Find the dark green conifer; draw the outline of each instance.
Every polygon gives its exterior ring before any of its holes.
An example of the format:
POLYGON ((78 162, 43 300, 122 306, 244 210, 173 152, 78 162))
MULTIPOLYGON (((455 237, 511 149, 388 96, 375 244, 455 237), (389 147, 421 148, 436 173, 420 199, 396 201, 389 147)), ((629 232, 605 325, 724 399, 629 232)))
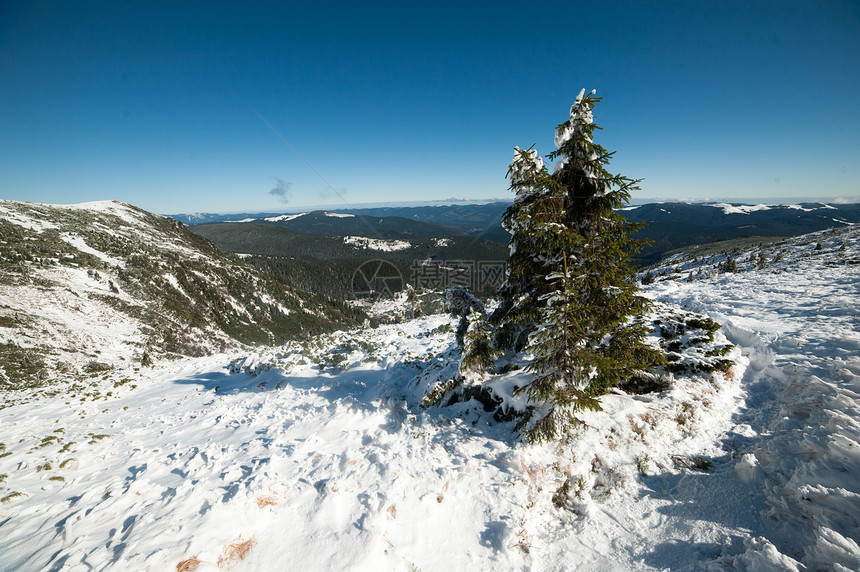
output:
POLYGON ((649 309, 648 301, 639 295, 629 257, 641 246, 628 235, 638 227, 614 211, 629 203, 631 191, 637 189, 639 181, 607 172, 612 153, 592 141, 595 126, 591 112, 600 98, 582 91, 571 108, 570 119, 557 127, 555 142, 558 149, 547 156, 557 162, 551 175, 535 151, 516 148, 508 173, 516 198, 502 222, 512 235, 506 282, 502 290, 502 303, 493 318, 508 335, 502 341, 529 350, 536 356, 530 368, 537 376, 533 382, 519 390, 543 406, 544 414, 526 434, 532 440, 552 439, 575 421, 574 413, 581 408, 599 408, 598 397, 627 377, 650 368, 661 360, 661 355, 644 341, 648 329, 637 319, 649 309))
POLYGON ((495 346, 492 331, 483 312, 473 307, 467 317, 468 327, 464 336, 463 351, 461 362, 461 369, 463 373, 472 372, 479 373, 483 380, 486 369, 491 368, 496 358, 500 356, 502 352, 495 346))

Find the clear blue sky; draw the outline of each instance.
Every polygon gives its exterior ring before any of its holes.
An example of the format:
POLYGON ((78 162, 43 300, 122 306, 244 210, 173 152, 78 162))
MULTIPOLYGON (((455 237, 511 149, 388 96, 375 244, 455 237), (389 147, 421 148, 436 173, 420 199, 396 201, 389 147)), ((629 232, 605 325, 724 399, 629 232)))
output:
POLYGON ((857 197, 860 193, 860 3, 855 1, 583 2, 214 2, 18 2, 0 1, 0 198, 55 203, 118 199, 160 213, 283 210, 309 205, 444 199, 510 197, 504 176, 515 145, 551 152, 553 133, 581 88, 596 89, 605 99, 596 109, 597 142, 617 152, 610 170, 645 180, 635 198, 726 198, 857 197), (278 178, 289 184, 288 205, 271 192, 278 178))

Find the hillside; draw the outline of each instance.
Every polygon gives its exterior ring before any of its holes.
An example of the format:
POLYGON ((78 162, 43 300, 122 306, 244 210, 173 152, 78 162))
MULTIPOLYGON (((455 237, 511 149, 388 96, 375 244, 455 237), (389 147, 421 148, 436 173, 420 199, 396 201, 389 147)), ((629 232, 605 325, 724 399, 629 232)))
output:
MULTIPOLYGON (((445 397, 460 358, 449 315, 437 315, 380 327, 353 329, 276 346, 99 373, 58 393, 5 390, 0 427, 0 568, 23 571, 72 569, 267 570, 283 568, 385 570, 708 570, 730 572, 769 570, 856 570, 860 565, 860 440, 860 340, 856 328, 860 275, 860 227, 855 225, 732 254, 736 272, 725 271, 726 255, 678 255, 655 269, 656 280, 645 288, 664 320, 651 338, 678 358, 661 386, 646 393, 619 390, 603 398, 604 411, 584 413, 582 428, 567 442, 533 446, 517 439, 516 420, 499 416, 477 390, 452 400, 445 397), (701 367, 709 356, 726 356, 731 367, 701 367), (723 323, 719 331, 694 311, 723 323)), ((509 392, 528 380, 520 357, 489 378, 495 396, 516 405, 509 392)))
POLYGON ((1 201, 0 214, 0 383, 10 385, 37 384, 59 371, 71 376, 147 360, 159 354, 196 356, 237 347, 242 344, 281 343, 294 338, 330 330, 362 320, 360 312, 300 291, 256 270, 239 259, 221 251, 174 220, 116 202, 105 202, 63 206, 1 201))
POLYGON ((645 222, 646 227, 633 236, 652 241, 639 255, 638 259, 641 264, 650 264, 658 261, 669 252, 691 246, 742 238, 781 238, 797 236, 834 227, 840 227, 860 222, 860 204, 845 204, 829 205, 817 203, 809 203, 794 205, 746 205, 667 203, 651 203, 624 209, 621 213, 632 222, 645 222))
POLYGON ((404 284, 410 284, 417 289, 428 287, 444 290, 446 285, 467 284, 475 291, 489 294, 495 291, 502 276, 501 269, 507 257, 507 247, 503 244, 466 236, 448 236, 432 238, 402 238, 398 239, 370 238, 361 235, 342 236, 300 233, 277 224, 243 223, 219 223, 193 226, 191 230, 210 240, 221 249, 236 253, 257 255, 268 260, 249 259, 250 263, 293 280, 302 288, 339 299, 352 297, 353 289, 352 279, 359 267, 366 263, 378 260, 388 261, 396 268, 404 284))
POLYGON ((860 394, 860 337, 857 326, 860 291, 860 225, 855 224, 731 252, 702 252, 698 249, 677 253, 651 270, 656 280, 647 290, 655 300, 708 314, 723 324, 725 333, 750 358, 750 366, 742 380, 746 401, 734 417, 735 428, 724 437, 724 469, 703 483, 690 483, 672 494, 679 504, 689 503, 688 518, 714 520, 709 504, 701 497, 737 499, 744 504, 720 517, 721 522, 742 522, 761 539, 743 541, 748 546, 760 546, 763 552, 771 541, 778 552, 796 559, 799 563, 761 558, 743 561, 744 570, 860 570, 860 394))
POLYGON ((193 232, 205 237, 226 251, 250 254, 288 256, 306 256, 316 258, 379 258, 389 260, 415 261, 430 258, 445 260, 463 259, 478 260, 506 260, 507 247, 489 241, 463 236, 446 236, 435 238, 392 239, 359 235, 338 236, 302 233, 276 225, 253 223, 217 223, 191 227, 193 232))

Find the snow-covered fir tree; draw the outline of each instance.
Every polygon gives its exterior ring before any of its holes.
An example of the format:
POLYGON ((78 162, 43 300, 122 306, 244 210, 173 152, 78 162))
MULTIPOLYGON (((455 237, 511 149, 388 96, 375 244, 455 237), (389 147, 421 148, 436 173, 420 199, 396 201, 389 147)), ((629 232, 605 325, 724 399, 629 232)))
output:
POLYGON ((465 374, 472 372, 480 374, 482 380, 485 375, 485 371, 492 366, 494 361, 502 352, 495 345, 492 330, 483 312, 479 309, 473 307, 468 315, 468 327, 465 333, 461 363, 461 371, 465 374))
POLYGON ((573 414, 578 409, 600 409, 595 397, 587 393, 590 380, 596 369, 594 362, 597 355, 587 350, 580 342, 587 334, 581 306, 575 299, 577 287, 576 280, 567 264, 567 258, 563 255, 563 273, 547 276, 554 290, 541 296, 539 300, 545 304, 541 312, 544 321, 538 325, 530 335, 528 348, 535 354, 535 359, 526 369, 537 376, 527 388, 530 399, 544 403, 543 413, 527 434, 533 440, 553 439, 560 431, 576 422, 573 414))
POLYGON ((610 173, 606 168, 613 154, 594 142, 593 107, 601 99, 582 90, 571 108, 569 119, 557 127, 555 141, 557 149, 547 156, 556 163, 551 174, 535 151, 517 148, 507 174, 516 197, 502 222, 511 235, 506 284, 502 288, 502 302, 492 319, 502 327, 502 342, 517 349, 524 348, 537 356, 531 368, 537 375, 534 381, 521 389, 537 402, 549 406, 549 412, 527 431, 529 439, 551 439, 576 419, 573 415, 577 409, 600 407, 597 398, 622 380, 661 361, 661 355, 644 341, 648 329, 636 318, 648 310, 648 301, 638 294, 630 259, 640 244, 628 235, 637 228, 613 210, 625 206, 639 181, 610 173))

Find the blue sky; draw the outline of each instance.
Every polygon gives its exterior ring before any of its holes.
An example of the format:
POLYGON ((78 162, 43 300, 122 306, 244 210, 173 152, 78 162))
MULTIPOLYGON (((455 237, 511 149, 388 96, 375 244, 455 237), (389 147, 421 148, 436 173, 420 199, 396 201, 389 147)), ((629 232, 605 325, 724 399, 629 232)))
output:
POLYGON ((1 2, 0 16, 0 198, 55 203, 116 199, 159 213, 277 211, 328 203, 332 208, 371 202, 510 197, 504 176, 515 145, 551 152, 553 133, 582 87, 606 98, 596 108, 597 142, 617 152, 610 170, 645 180, 634 198, 779 200, 860 196, 860 2, 745 1, 740 2, 325 2, 1 2), (284 197, 270 193, 281 179, 289 191, 284 197))

